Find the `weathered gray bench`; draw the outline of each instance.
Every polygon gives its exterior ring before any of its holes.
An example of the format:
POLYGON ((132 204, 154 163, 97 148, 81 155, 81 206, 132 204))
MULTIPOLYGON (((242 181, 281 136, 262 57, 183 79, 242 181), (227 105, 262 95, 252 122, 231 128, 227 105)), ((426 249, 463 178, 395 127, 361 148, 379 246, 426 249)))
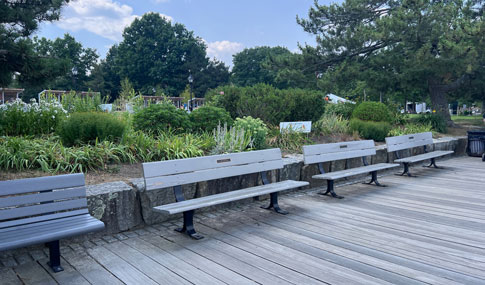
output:
POLYGON ((184 226, 176 231, 188 233, 193 239, 199 239, 203 237, 195 232, 193 222, 194 210, 201 208, 263 195, 270 194, 270 202, 266 209, 272 208, 277 212, 283 214, 287 213, 278 206, 278 192, 308 185, 308 182, 288 180, 274 183, 270 183, 266 175, 266 171, 283 168, 283 164, 280 149, 265 150, 183 159, 157 162, 143 163, 144 178, 147 191, 163 188, 172 187, 177 202, 154 207, 154 211, 169 214, 183 213, 184 226), (183 195, 181 185, 248 174, 260 172, 263 185, 186 200, 183 195))
POLYGON ((0 181, 0 251, 18 248, 41 243, 46 243, 49 248, 50 260, 48 264, 55 273, 63 270, 60 263, 60 255, 59 240, 65 238, 104 229, 104 223, 92 217, 88 212, 84 177, 82 173, 65 175, 4 181, 0 181))
POLYGON ((426 132, 424 133, 420 133, 400 136, 390 137, 386 137, 387 151, 390 153, 394 151, 397 159, 394 162, 403 164, 404 168, 403 172, 399 175, 403 176, 405 173, 409 176, 413 176, 409 170, 409 165, 413 163, 428 160, 430 160, 430 164, 426 167, 434 166, 435 168, 439 168, 436 164, 435 158, 440 157, 454 153, 454 151, 437 151, 427 152, 427 145, 432 145, 433 143, 432 132, 426 132), (403 158, 401 156, 401 152, 404 150, 411 149, 415 147, 420 147, 423 146, 424 150, 423 154, 416 155, 403 158))
POLYGON ((340 199, 344 197, 337 195, 334 191, 334 181, 338 179, 369 173, 371 174, 371 181, 365 184, 370 184, 374 183, 378 186, 384 186, 377 181, 377 171, 398 167, 400 164, 378 163, 380 164, 369 165, 366 159, 366 156, 376 155, 375 145, 373 140, 366 140, 364 141, 355 141, 336 143, 303 146, 304 161, 305 165, 318 163, 320 174, 312 176, 313 179, 322 179, 327 180, 327 191, 321 194, 326 195, 330 193, 332 197, 340 199), (324 162, 330 162, 338 160, 345 160, 345 170, 336 171, 332 172, 330 163, 330 172, 325 173, 323 165, 324 162), (362 159, 364 166, 348 169, 348 159, 362 157, 362 159))

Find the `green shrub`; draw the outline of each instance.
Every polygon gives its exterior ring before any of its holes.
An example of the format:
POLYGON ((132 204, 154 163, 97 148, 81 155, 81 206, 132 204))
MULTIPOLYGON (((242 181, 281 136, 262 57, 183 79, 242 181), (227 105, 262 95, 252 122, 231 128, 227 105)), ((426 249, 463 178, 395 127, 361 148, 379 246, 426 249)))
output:
POLYGON ((246 150, 252 148, 252 139, 249 132, 242 128, 232 127, 228 128, 226 123, 223 127, 219 124, 213 131, 213 135, 215 144, 210 154, 214 155, 219 154, 241 152, 246 150))
POLYGON ((65 118, 67 113, 57 101, 48 102, 48 101, 41 100, 39 105, 34 99, 28 104, 19 99, 15 101, 0 105, 0 135, 9 136, 24 136, 22 135, 32 136, 45 135, 54 132, 61 121, 65 118))
POLYGON ((223 108, 229 112, 232 118, 247 116, 255 118, 259 118, 268 124, 277 125, 281 122, 286 121, 316 121, 323 114, 325 103, 323 94, 317 91, 298 89, 291 89, 281 90, 266 84, 255 84, 257 85, 244 87, 230 86, 221 87, 214 90, 209 91, 206 96, 208 102, 214 106, 223 108))
POLYGON ((112 115, 107 113, 93 112, 89 112, 85 113, 73 113, 68 119, 61 123, 59 128, 58 133, 63 143, 67 145, 79 145, 85 143, 94 143, 97 141, 103 141, 107 140, 112 141, 117 141, 122 137, 126 129, 126 124, 112 115))
POLYGON ((386 122, 382 122, 364 121, 357 119, 352 119, 349 124, 352 131, 357 131, 362 138, 368 139, 372 139, 376 141, 384 141, 389 132, 391 128, 390 124, 386 122))
POLYGON ((325 102, 323 93, 318 91, 298 89, 288 89, 284 90, 279 91, 287 104, 285 108, 289 109, 289 114, 285 117, 285 121, 293 122, 296 121, 311 121, 315 122, 320 118, 325 111, 326 102, 325 102))
POLYGON ((344 119, 350 119, 353 111, 357 105, 352 103, 338 103, 336 104, 326 104, 325 109, 325 113, 332 113, 340 116, 344 119))
POLYGON ((431 124, 433 130, 437 132, 444 133, 448 132, 447 131, 447 124, 445 118, 439 114, 435 113, 437 114, 425 114, 421 115, 416 118, 413 119, 413 123, 414 122, 418 124, 425 125, 431 124))
POLYGON ((408 123, 406 125, 394 128, 390 130, 388 136, 399 136, 403 135, 419 133, 432 131, 432 127, 431 124, 424 125, 420 124, 416 124, 408 123))
POLYGON ((349 121, 341 116, 331 112, 329 113, 325 113, 315 124, 315 130, 323 135, 340 134, 349 133, 349 121))
POLYGON ((386 122, 391 123, 391 116, 390 112, 388 108, 385 104, 379 102, 375 102, 367 101, 368 102, 363 102, 357 106, 354 110, 352 114, 352 118, 353 118, 365 121, 382 122, 386 122))
POLYGON ((176 108, 173 104, 167 103, 161 104, 151 104, 146 108, 138 110, 134 115, 133 120, 134 129, 152 133, 162 132, 170 130, 180 133, 190 130, 190 121, 189 116, 186 111, 176 108))
POLYGON ((196 109, 189 115, 191 123, 192 129, 199 132, 206 131, 211 131, 215 129, 219 124, 223 125, 227 124, 229 126, 233 125, 233 120, 228 112, 221 108, 213 106, 203 106, 196 109))
POLYGON ((250 115, 246 117, 236 119, 234 126, 239 129, 244 129, 251 136, 253 141, 253 145, 255 149, 264 149, 266 146, 266 138, 268 131, 267 127, 261 119, 256 118, 252 118, 250 115))

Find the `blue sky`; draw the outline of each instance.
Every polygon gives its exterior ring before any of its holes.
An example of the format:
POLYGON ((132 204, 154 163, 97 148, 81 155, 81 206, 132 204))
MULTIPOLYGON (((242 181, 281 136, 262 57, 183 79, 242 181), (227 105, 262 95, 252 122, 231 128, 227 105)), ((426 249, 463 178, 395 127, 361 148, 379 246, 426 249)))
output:
MULTIPOLYGON (((306 33, 296 22, 296 15, 307 18, 309 8, 313 5, 313 0, 194 0, 147 0, 143 1, 129 0, 75 0, 63 9, 61 21, 42 24, 37 34, 38 36, 50 38, 62 37, 64 33, 70 33, 86 47, 95 48, 100 56, 104 58, 106 53, 113 44, 121 41, 123 28, 130 24, 134 19, 148 12, 157 12, 176 22, 184 24, 187 28, 206 41, 208 48, 208 55, 222 60, 227 64, 231 64, 232 55, 246 48, 258 46, 283 46, 293 51, 297 51, 297 43, 315 45, 314 37, 306 33)), ((330 2, 326 0, 319 4, 330 2)))

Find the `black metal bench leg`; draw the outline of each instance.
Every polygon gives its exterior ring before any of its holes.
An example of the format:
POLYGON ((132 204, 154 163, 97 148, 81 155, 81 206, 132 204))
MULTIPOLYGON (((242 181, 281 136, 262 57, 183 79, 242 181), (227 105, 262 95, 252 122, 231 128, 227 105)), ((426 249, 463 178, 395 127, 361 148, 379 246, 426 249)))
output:
POLYGON ((366 182, 363 184, 370 184, 375 183, 376 186, 382 187, 386 187, 386 185, 380 184, 377 179, 377 171, 372 171, 374 172, 371 172, 372 177, 370 182, 366 182))
POLYGON ((289 213, 288 211, 283 210, 279 207, 278 200, 278 192, 273 192, 275 193, 270 193, 270 204, 267 206, 261 206, 261 208, 265 209, 269 209, 273 208, 275 212, 285 215, 289 213))
POLYGON ((403 163, 404 169, 404 171, 402 173, 398 174, 395 175, 404 176, 405 174, 409 177, 416 177, 416 175, 412 174, 411 173, 409 169, 409 163, 403 163))
POLYGON ((440 169, 443 168, 438 166, 436 164, 435 158, 431 158, 430 160, 430 164, 428 165, 422 166, 425 167, 430 167, 434 166, 432 167, 440 169))
POLYGON ((47 243, 49 250, 50 261, 47 263, 52 269, 56 273, 64 270, 62 266, 60 264, 60 249, 59 240, 55 241, 54 241, 47 243))
POLYGON ((184 232, 192 238, 198 240, 204 238, 203 236, 197 233, 196 232, 193 223, 194 210, 190 210, 190 211, 183 212, 183 216, 184 224, 182 228, 178 228, 174 230, 182 233, 184 232))
POLYGON ((337 195, 334 191, 334 180, 327 180, 327 188, 326 192, 322 193, 318 193, 322 195, 327 195, 329 192, 331 196, 338 199, 342 199, 345 197, 337 195))

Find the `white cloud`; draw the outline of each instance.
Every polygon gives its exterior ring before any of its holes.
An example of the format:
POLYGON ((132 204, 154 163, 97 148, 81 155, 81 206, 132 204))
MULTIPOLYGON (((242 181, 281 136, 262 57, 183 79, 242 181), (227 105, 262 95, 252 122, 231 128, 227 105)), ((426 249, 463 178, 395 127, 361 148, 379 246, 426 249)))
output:
POLYGON ((243 50, 244 47, 243 44, 236 42, 232 42, 225 40, 224 41, 206 42, 207 46, 207 53, 210 58, 214 57, 225 62, 227 64, 232 65, 232 55, 233 55, 243 50))
MULTIPOLYGON (((131 24, 139 16, 133 14, 133 8, 127 5, 116 2, 112 0, 80 0, 70 2, 63 12, 63 16, 57 24, 60 28, 71 31, 86 30, 102 37, 116 41, 120 41, 122 38, 122 33, 125 27, 131 24)), ((170 21, 173 21, 171 17, 161 14, 160 15, 170 21)))

